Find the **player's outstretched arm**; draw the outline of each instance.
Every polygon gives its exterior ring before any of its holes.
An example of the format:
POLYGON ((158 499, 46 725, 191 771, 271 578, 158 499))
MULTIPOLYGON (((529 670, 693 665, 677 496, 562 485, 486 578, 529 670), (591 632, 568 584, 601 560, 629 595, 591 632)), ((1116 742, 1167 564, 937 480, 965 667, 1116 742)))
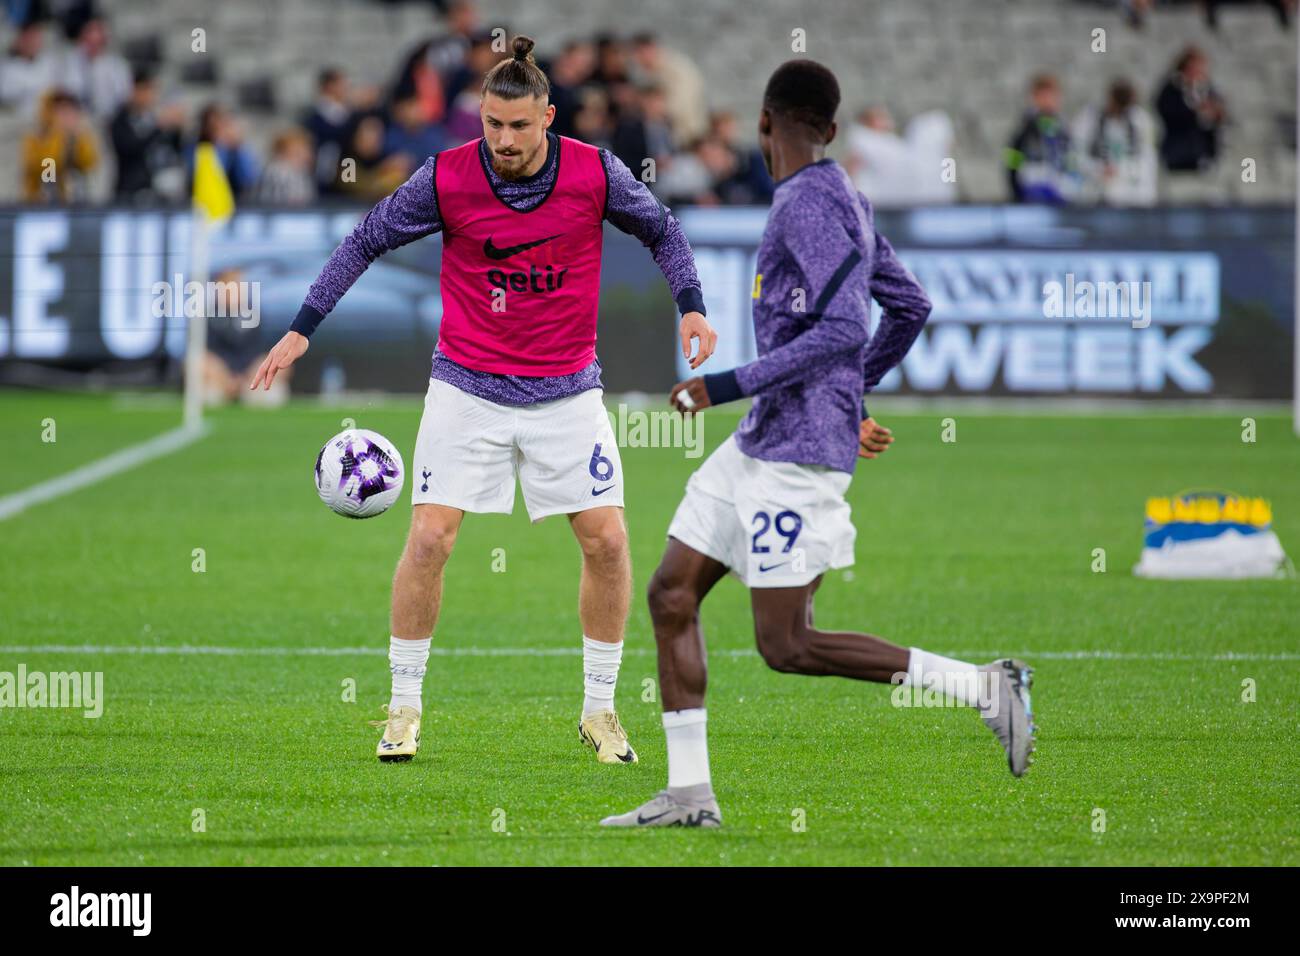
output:
POLYGON ((374 206, 332 253, 310 290, 289 331, 270 352, 250 384, 252 390, 260 384, 268 390, 277 372, 289 367, 307 350, 308 340, 323 319, 366 270, 380 255, 438 231, 442 228, 436 204, 433 182, 435 158, 431 157, 404 183, 374 206))
POLYGON ((845 352, 861 350, 868 340, 869 303, 866 294, 870 263, 843 225, 829 224, 815 197, 787 206, 779 222, 769 222, 769 230, 774 230, 785 253, 808 285, 804 299, 812 304, 807 328, 788 342, 731 371, 707 375, 681 383, 671 392, 670 402, 685 413, 751 396, 794 382, 817 376, 826 358, 845 352))
POLYGON ((670 392, 669 404, 686 414, 755 395, 791 382, 816 377, 822 360, 831 355, 863 348, 868 337, 864 312, 859 315, 841 315, 821 314, 813 326, 787 343, 769 352, 753 362, 730 371, 698 376, 677 384, 670 392))
POLYGON ((667 281, 682 318, 679 328, 684 357, 694 370, 713 355, 718 335, 707 322, 702 293, 692 251, 679 222, 624 163, 607 150, 602 149, 600 154, 607 176, 606 219, 619 230, 635 237, 647 247, 667 281), (692 342, 696 353, 692 358, 692 342))
POLYGON ((717 334, 707 322, 703 314, 697 311, 689 311, 682 316, 679 328, 683 358, 688 361, 691 369, 697 368, 712 355, 716 347, 717 334), (697 346, 695 356, 691 357, 693 345, 697 346))
POLYGON ((670 405, 687 414, 757 394, 791 382, 814 377, 826 357, 842 352, 860 349, 866 344, 868 335, 864 308, 855 313, 843 314, 820 313, 812 327, 785 344, 765 354, 755 361, 726 372, 698 376, 677 384, 670 392, 670 405))
POLYGON ((260 383, 268 390, 278 373, 288 368, 307 351, 309 344, 308 338, 290 329, 270 351, 259 367, 250 384, 250 390, 255 390, 260 383))

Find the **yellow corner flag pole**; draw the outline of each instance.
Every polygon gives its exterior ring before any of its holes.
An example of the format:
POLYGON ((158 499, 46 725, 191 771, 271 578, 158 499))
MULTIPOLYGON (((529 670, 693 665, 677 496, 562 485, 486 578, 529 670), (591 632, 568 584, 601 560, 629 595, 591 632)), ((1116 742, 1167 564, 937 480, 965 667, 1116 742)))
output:
POLYGON ((201 423, 203 403, 203 363, 206 352, 208 295, 206 291, 209 274, 209 242, 211 229, 227 221, 235 211, 234 198, 215 146, 204 141, 197 145, 194 160, 192 208, 190 282, 197 282, 202 289, 204 306, 199 315, 190 319, 188 324, 184 371, 184 426, 194 428, 201 423))

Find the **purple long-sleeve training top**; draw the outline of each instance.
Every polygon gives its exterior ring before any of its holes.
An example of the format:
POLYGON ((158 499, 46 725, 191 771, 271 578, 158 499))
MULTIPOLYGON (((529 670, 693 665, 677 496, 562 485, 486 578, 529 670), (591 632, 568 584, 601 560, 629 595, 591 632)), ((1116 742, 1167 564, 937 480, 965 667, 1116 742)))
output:
MULTIPOLYGON (((290 329, 308 336, 379 255, 442 230, 434 186, 436 155, 429 158, 404 184, 375 205, 333 252, 310 290, 290 329)), ((666 278, 680 313, 706 311, 691 249, 679 222, 628 167, 605 149, 600 150, 608 182, 605 219, 620 230, 641 240, 666 278)), ((565 376, 528 376, 497 374, 465 368, 435 349, 430 375, 475 396, 503 405, 525 405, 567 397, 601 385, 599 360, 576 372, 565 376)), ((555 178, 559 143, 548 131, 548 156, 538 173, 516 180, 504 180, 493 171, 484 141, 479 141, 492 189, 505 203, 522 212, 535 207, 550 194, 555 178)))
POLYGON ((754 404, 735 432, 740 450, 758 459, 818 465, 852 473, 857 460, 859 429, 864 412, 863 395, 903 359, 930 314, 931 302, 918 281, 899 261, 888 241, 876 231, 871 203, 855 189, 842 167, 826 158, 804 167, 779 182, 758 252, 753 311, 758 359, 730 371, 704 376, 712 405, 754 395, 754 404), (871 297, 883 305, 882 319, 874 337, 869 331, 871 297))

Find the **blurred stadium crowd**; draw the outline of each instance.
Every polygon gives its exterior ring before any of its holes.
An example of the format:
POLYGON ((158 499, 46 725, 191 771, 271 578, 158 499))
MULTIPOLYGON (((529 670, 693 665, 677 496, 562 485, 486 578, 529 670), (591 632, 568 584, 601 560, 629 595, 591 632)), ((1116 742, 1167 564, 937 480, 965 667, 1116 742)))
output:
MULTIPOLYGON (((488 18, 474 0, 322 0, 316 5, 287 0, 273 14, 254 0, 230 0, 210 12, 193 11, 190 25, 211 24, 200 39, 184 23, 194 4, 181 2, 169 12, 167 36, 149 28, 147 5, 121 2, 113 10, 95 0, 6 0, 5 54, 0 64, 0 137, 16 160, 12 180, 0 180, 0 199, 26 203, 152 206, 185 203, 195 143, 213 142, 239 200, 292 207, 331 198, 373 201, 394 189, 431 153, 479 136, 478 93, 483 74, 505 53, 504 29, 532 32, 554 88, 555 131, 610 148, 669 204, 764 204, 773 189, 752 141, 754 89, 742 90, 726 55, 701 54, 695 28, 678 17, 669 28, 609 30, 568 0, 528 5, 499 0, 488 18), (281 30, 317 17, 333 30, 367 22, 363 39, 379 49, 354 57, 355 43, 315 45, 315 60, 257 64, 258 39, 274 15, 281 30), (543 6, 560 28, 536 22, 543 6)), ((898 10, 940 10, 933 0, 844 11, 863 23, 865 52, 882 37, 917 57, 893 59, 895 82, 846 82, 839 156, 864 192, 880 206, 985 201, 1152 205, 1160 202, 1295 200, 1295 1, 1160 3, 1155 0, 993 0, 952 5, 986 11, 977 21, 956 20, 923 41, 908 35, 927 20, 891 19, 898 10), (946 29, 1005 65, 994 83, 975 71, 953 85, 929 85, 927 57, 945 58, 946 29), (1077 29, 1068 60, 1043 34, 1042 8, 1077 29), (1104 27, 1118 51, 1101 76, 1087 58, 1098 54, 1088 23, 1104 27), (1256 191, 1241 189, 1243 156, 1259 160, 1273 175, 1256 191), (976 33, 976 22, 1005 16, 1002 55, 976 33), (1220 50, 1232 64, 1232 79, 1221 83, 1215 67, 1220 50), (1249 28, 1225 21, 1250 7, 1249 28), (956 157, 962 175, 944 175, 945 160, 956 157), (886 100, 908 115, 900 129, 886 100)), ((730 24, 724 4, 699 0, 696 12, 730 24)))

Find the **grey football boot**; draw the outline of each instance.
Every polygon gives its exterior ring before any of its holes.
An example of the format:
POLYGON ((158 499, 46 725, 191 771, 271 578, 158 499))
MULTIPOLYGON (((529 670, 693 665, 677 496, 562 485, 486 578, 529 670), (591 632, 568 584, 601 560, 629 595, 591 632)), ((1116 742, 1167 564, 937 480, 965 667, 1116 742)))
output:
POLYGON ((603 818, 601 826, 634 827, 658 827, 671 826, 694 827, 719 827, 722 821, 719 807, 709 784, 705 783, 673 790, 665 789, 639 808, 624 814, 603 818))
POLYGON ((1016 777, 1023 776, 1034 759, 1036 726, 1033 721, 1030 694, 1034 670, 1021 660, 1002 659, 980 667, 979 671, 990 674, 987 700, 980 705, 981 718, 996 736, 1006 752, 1010 771, 1016 777))

